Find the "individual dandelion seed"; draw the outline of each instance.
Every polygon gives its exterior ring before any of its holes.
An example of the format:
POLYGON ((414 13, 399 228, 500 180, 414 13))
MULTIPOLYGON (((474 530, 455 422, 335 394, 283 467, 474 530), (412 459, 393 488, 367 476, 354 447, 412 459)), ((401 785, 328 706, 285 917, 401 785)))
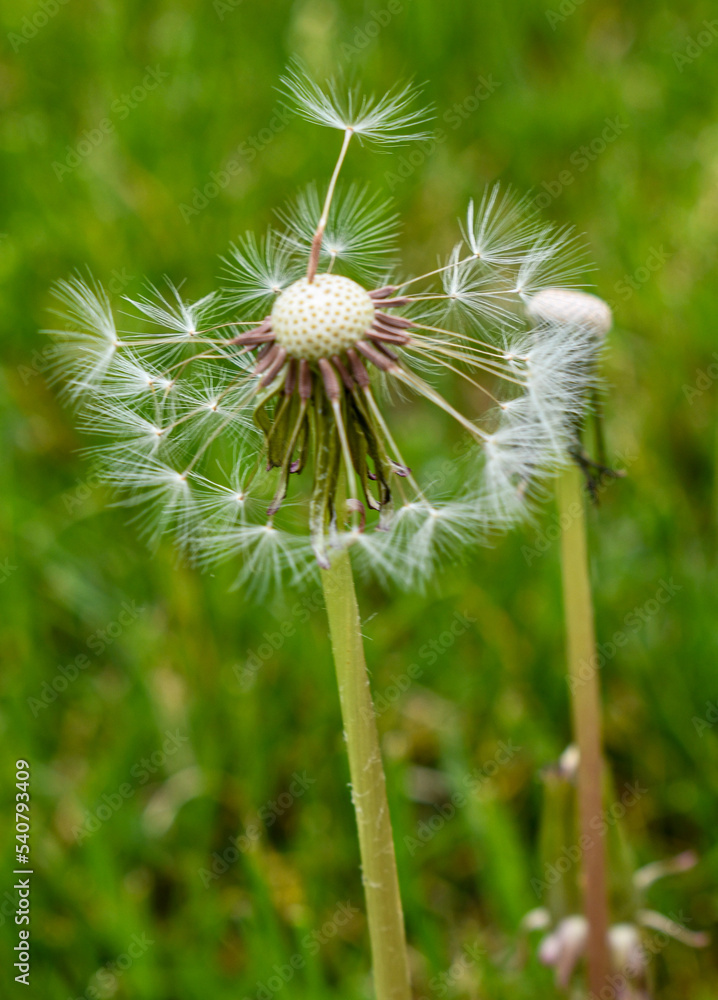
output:
MULTIPOLYGON (((320 267, 330 273, 338 262, 357 279, 373 280, 387 272, 394 262, 398 232, 398 218, 389 202, 367 187, 354 184, 344 191, 337 191, 331 205, 320 251, 320 267)), ((305 253, 310 251, 322 211, 322 202, 316 185, 310 185, 276 214, 285 227, 282 237, 294 249, 305 253)))
POLYGON ((402 144, 408 141, 419 141, 429 137, 429 133, 418 129, 432 118, 432 111, 429 107, 413 108, 418 91, 411 84, 397 84, 389 91, 379 97, 363 94, 359 86, 347 87, 333 79, 327 80, 324 88, 312 80, 299 60, 294 60, 281 81, 283 92, 298 113, 307 121, 339 130, 382 145, 402 144))
POLYGON ((573 234, 542 223, 528 203, 492 185, 468 210, 460 241, 433 270, 403 280, 388 278, 395 248, 396 219, 383 199, 357 184, 341 193, 338 178, 353 138, 378 146, 417 139, 428 111, 413 109, 414 88, 401 86, 375 99, 331 82, 321 88, 294 64, 282 83, 301 116, 344 133, 336 166, 321 198, 315 185, 277 212, 280 224, 259 239, 249 233, 230 250, 225 287, 190 304, 172 283, 131 300, 119 325, 102 290, 75 277, 59 289, 69 322, 58 363, 81 407, 83 428, 101 436, 100 465, 135 507, 147 500, 146 530, 153 539, 176 529, 181 543, 202 563, 241 555, 239 582, 261 589, 269 579, 330 565, 333 553, 353 548, 361 565, 385 579, 415 586, 432 573, 440 560, 518 520, 545 494, 545 481, 565 462, 572 421, 580 420, 595 370, 596 341, 579 325, 535 310, 557 282, 572 284, 585 261, 573 234), (406 460, 380 393, 384 386, 431 402, 461 427, 471 459, 437 497, 406 460), (238 450, 243 454, 243 505, 225 504, 234 489, 221 471, 238 450), (476 409, 467 413, 443 388, 449 379, 463 383, 476 409))
POLYGON ((109 298, 103 289, 91 279, 88 283, 79 274, 55 286, 60 307, 52 311, 67 324, 62 330, 49 330, 57 339, 55 346, 49 353, 49 374, 52 383, 60 383, 64 396, 75 401, 89 393, 103 380, 118 351, 120 344, 109 298))

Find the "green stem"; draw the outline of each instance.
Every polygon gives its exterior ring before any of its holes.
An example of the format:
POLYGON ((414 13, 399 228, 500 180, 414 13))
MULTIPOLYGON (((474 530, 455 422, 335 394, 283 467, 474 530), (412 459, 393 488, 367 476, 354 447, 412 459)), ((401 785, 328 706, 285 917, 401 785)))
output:
POLYGON ((558 487, 558 502, 562 534, 561 549, 569 676, 569 684, 571 691, 574 738, 579 748, 578 797, 582 848, 584 910, 588 923, 588 972, 590 989, 596 997, 604 990, 610 970, 608 947, 608 898, 606 880, 606 851, 604 837, 595 833, 601 821, 603 777, 600 692, 596 664, 596 644, 588 562, 582 474, 577 466, 572 465, 561 476, 558 487))
POLYGON ((377 1000, 410 1000, 411 994, 404 926, 395 855, 378 734, 364 655, 360 621, 349 555, 345 552, 333 557, 331 569, 321 573, 338 683, 342 714, 349 759, 352 794, 357 823, 377 1000))

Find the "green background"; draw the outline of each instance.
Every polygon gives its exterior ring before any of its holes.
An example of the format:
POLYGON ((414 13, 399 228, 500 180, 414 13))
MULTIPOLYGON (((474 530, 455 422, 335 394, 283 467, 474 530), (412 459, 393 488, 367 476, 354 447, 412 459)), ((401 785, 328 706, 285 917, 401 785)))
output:
MULTIPOLYGON (((231 569, 207 577, 176 563, 170 547, 150 556, 103 489, 89 482, 82 441, 45 378, 44 346, 52 282, 85 265, 119 297, 167 274, 197 297, 215 287, 219 255, 247 228, 262 229, 293 190, 330 170, 337 136, 294 119, 269 137, 279 73, 294 53, 321 74, 348 66, 373 90, 410 75, 424 82, 446 136, 399 185, 389 178, 410 150, 378 155, 355 149, 348 172, 394 194, 403 219, 406 267, 428 267, 450 247, 467 199, 496 178, 542 196, 546 217, 586 232, 596 262, 596 290, 614 305, 617 320, 606 365, 608 432, 612 456, 628 473, 589 514, 600 641, 623 629, 629 640, 602 669, 608 756, 619 791, 628 781, 646 789, 624 819, 639 864, 694 848, 700 865, 651 889, 650 905, 681 917, 694 930, 712 928, 718 912, 718 760, 716 650, 716 419, 715 250, 718 219, 718 23, 701 3, 594 3, 460 0, 377 3, 71 0, 39 2, 15 0, 0 13, 0 319, 4 352, 0 460, 2 732, 2 995, 24 995, 8 971, 13 943, 11 813, 15 760, 29 759, 33 776, 33 984, 29 995, 55 1000, 98 995, 147 1000, 252 997, 295 954, 307 963, 278 994, 310 998, 368 996, 366 929, 360 912, 316 950, 301 943, 347 900, 361 912, 361 887, 344 749, 322 604, 313 589, 252 606, 229 588, 231 569), (310 781, 219 877, 204 885, 201 872, 291 786, 295 771, 310 781), (262 148, 195 216, 181 212, 244 142, 262 148), (80 844, 73 831, 125 786, 127 798, 80 844), (664 578, 680 589, 638 628, 625 618, 654 598, 664 578), (109 116, 113 130, 65 173, 79 142, 109 116), (483 77, 496 91, 458 123, 450 108, 474 94, 483 77), (617 117, 625 128, 588 160, 581 152, 617 117), (123 112, 150 66, 167 76, 123 112), (152 942, 113 980, 135 934, 152 942), (60 666, 84 667, 63 688, 60 666), (33 16, 42 26, 27 40, 20 33, 33 16)), ((454 996, 553 998, 552 973, 522 958, 516 931, 522 914, 538 902, 530 880, 542 874, 537 848, 542 770, 570 741, 558 562, 554 511, 547 509, 542 521, 443 571, 425 596, 360 587, 373 689, 389 703, 380 720, 418 996, 441 997, 446 987, 429 982, 478 941, 486 956, 470 962, 454 996), (406 842, 467 773, 492 761, 502 740, 520 748, 479 793, 412 856, 406 842), (425 644, 439 642, 458 612, 476 621, 432 661, 425 644), (389 686, 413 662, 421 674, 398 699, 389 686)), ((718 993, 716 952, 669 943, 656 959, 658 997, 709 999, 718 993)), ((395 412, 396 433, 443 458, 448 443, 427 409, 395 412)))

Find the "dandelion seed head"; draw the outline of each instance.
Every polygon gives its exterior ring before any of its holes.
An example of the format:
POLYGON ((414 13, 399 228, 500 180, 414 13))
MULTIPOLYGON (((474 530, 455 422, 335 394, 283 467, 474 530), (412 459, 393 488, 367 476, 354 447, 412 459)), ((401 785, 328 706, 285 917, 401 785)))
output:
POLYGON ((414 109, 415 89, 401 86, 375 98, 332 81, 320 87, 294 64, 283 83, 304 118, 345 132, 334 171, 324 186, 314 184, 276 213, 283 228, 240 238, 225 261, 225 287, 191 302, 171 281, 130 301, 133 327, 118 334, 108 298, 97 284, 76 277, 58 287, 66 325, 57 336, 55 372, 81 407, 81 426, 94 437, 97 466, 152 544, 169 535, 201 568, 228 559, 238 562, 237 586, 261 596, 269 586, 303 582, 346 550, 365 571, 387 583, 419 588, 449 559, 529 516, 550 491, 551 479, 564 464, 586 406, 587 390, 595 386, 599 337, 610 325, 610 311, 599 299, 573 289, 585 265, 573 233, 542 224, 531 204, 494 185, 469 204, 460 243, 431 255, 440 265, 400 283, 392 283, 397 218, 383 198, 356 184, 342 190, 339 174, 354 139, 389 145, 418 137, 427 112, 414 109), (412 440, 413 464, 407 463, 389 413, 400 399, 405 406, 430 403, 457 424, 469 443, 459 460, 448 447, 438 476, 439 455, 424 455, 412 440), (462 398, 450 389, 460 378, 470 389, 462 398))
POLYGON ((375 312, 374 303, 366 290, 350 279, 332 274, 320 274, 311 283, 305 277, 294 283, 278 297, 271 314, 272 326, 278 344, 282 346, 290 357, 312 361, 340 354, 353 346, 363 337, 373 321, 375 312))

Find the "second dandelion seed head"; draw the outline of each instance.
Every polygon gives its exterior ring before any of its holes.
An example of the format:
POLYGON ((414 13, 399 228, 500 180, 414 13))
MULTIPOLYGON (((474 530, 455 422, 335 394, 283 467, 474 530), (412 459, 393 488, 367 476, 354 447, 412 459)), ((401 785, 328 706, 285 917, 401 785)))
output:
POLYGON ((540 322, 566 324, 587 329, 600 339, 604 339, 610 331, 613 321, 612 311, 607 303, 595 295, 575 289, 549 287, 541 290, 530 299, 527 308, 528 315, 540 322))

